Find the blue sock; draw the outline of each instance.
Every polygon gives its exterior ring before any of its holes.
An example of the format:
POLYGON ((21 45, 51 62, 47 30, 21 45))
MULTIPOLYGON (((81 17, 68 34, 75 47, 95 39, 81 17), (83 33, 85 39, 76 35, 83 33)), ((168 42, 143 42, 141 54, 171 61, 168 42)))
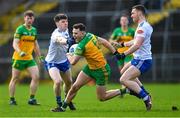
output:
POLYGON ((141 85, 141 88, 145 93, 149 95, 149 92, 147 91, 146 90, 143 85, 142 87, 141 85))
POLYGON ((57 103, 61 103, 61 96, 56 96, 56 99, 57 103))
POLYGON ((139 91, 139 95, 143 100, 147 100, 145 99, 148 98, 148 95, 145 93, 143 89, 141 89, 140 93, 139 91))

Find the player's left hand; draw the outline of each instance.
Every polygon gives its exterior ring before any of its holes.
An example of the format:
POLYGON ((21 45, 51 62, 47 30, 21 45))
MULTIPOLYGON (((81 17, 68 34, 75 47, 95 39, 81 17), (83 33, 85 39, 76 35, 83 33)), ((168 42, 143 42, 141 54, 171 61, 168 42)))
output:
POLYGON ((61 36, 57 36, 56 38, 56 42, 57 42, 63 45, 67 44, 67 39, 66 38, 61 36))

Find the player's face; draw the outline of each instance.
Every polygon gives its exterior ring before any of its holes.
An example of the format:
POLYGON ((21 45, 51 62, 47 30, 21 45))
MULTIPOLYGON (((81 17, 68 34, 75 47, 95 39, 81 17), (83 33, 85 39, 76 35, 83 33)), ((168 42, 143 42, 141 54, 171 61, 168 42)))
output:
POLYGON ((25 16, 24 19, 26 25, 29 26, 33 24, 34 20, 34 16, 25 16))
POLYGON ((76 41, 76 42, 80 42, 84 35, 84 32, 79 30, 80 29, 77 29, 73 28, 72 33, 73 31, 73 36, 76 41))
POLYGON ((68 28, 68 20, 66 19, 62 19, 58 22, 56 22, 56 26, 60 29, 64 31, 68 28))
POLYGON ((139 20, 139 14, 138 10, 134 9, 132 9, 131 14, 131 18, 134 20, 132 21, 137 23, 139 20))
POLYGON ((122 27, 125 26, 129 25, 128 24, 128 18, 123 16, 122 16, 120 20, 120 23, 122 27))

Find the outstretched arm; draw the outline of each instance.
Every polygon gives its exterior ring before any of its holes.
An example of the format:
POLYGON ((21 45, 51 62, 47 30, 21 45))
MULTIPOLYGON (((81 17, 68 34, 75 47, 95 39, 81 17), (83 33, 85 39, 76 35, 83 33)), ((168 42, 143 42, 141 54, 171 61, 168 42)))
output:
POLYGON ((114 54, 116 51, 116 50, 106 39, 99 37, 98 36, 98 40, 99 44, 102 44, 114 54))

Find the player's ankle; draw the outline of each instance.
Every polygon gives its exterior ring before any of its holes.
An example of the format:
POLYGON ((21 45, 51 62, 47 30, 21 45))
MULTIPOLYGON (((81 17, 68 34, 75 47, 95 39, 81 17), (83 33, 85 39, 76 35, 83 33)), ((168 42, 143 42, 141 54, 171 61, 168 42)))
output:
POLYGON ((64 101, 61 107, 64 111, 67 107, 68 105, 68 103, 64 101))
POLYGON ((10 97, 11 102, 12 101, 15 101, 15 97, 10 97))

